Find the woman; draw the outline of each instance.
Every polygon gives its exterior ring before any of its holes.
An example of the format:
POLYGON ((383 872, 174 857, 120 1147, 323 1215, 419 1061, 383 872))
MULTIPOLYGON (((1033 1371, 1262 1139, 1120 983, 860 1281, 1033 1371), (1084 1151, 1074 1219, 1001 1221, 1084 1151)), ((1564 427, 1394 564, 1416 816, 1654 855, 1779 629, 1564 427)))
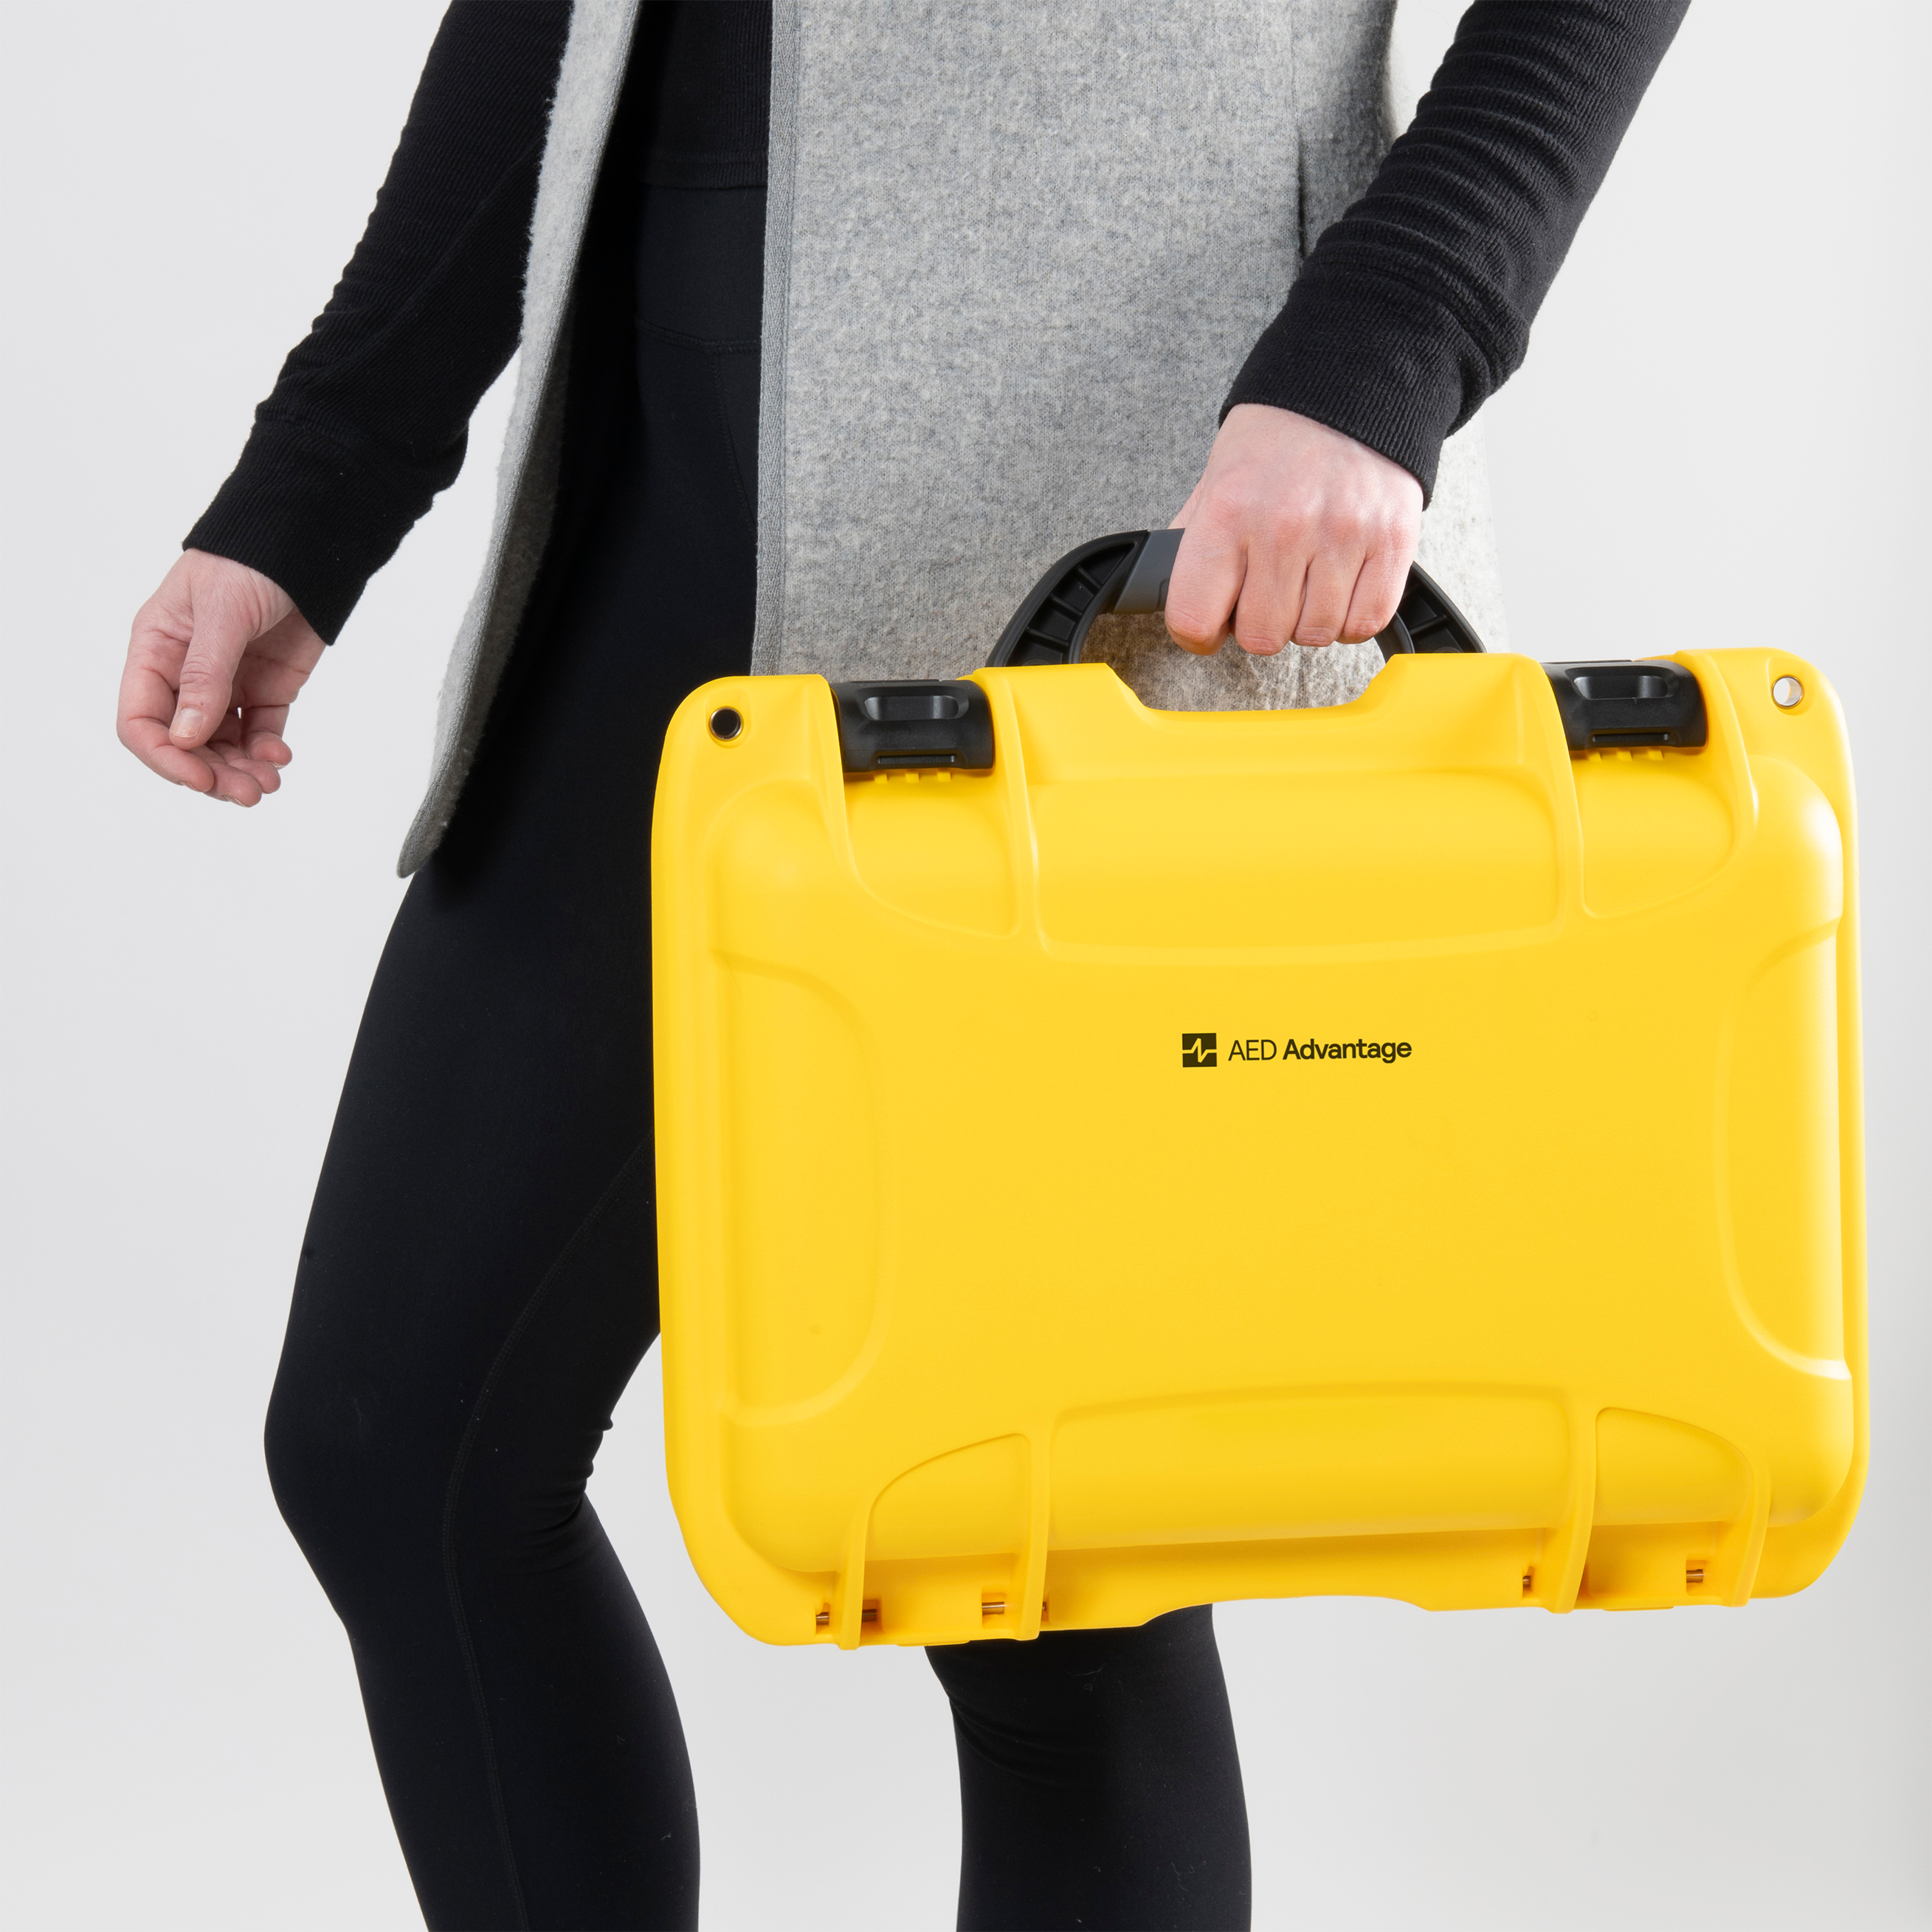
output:
MULTIPOLYGON (((521 340, 523 357, 489 562, 451 666, 431 788, 403 855, 414 878, 375 977, 304 1240, 267 1440, 278 1500, 350 1633, 386 1790, 428 1922, 436 1926, 639 1927, 696 1922, 697 1825, 679 1718, 645 1621, 584 1493, 610 1410, 656 1331, 644 870, 656 754, 671 709, 697 683, 745 670, 950 675, 977 662, 1040 564, 1076 541, 1186 501, 1165 638, 1117 636, 1114 660, 1150 700, 1219 706, 1334 701, 1359 690, 1404 581, 1443 442, 1521 360, 1528 323, 1682 11, 1682 0, 1475 4, 1409 133, 1385 155, 1379 103, 1388 0, 1129 10, 742 4, 460 4, 445 19, 371 223, 328 307, 286 364, 239 463, 135 624, 120 710, 122 741, 162 777, 245 806, 279 787, 289 707, 372 574, 460 466, 470 410, 521 340)), ((1146 1626, 932 1652, 955 1716, 964 1814, 961 1924, 1232 1927, 1248 1922, 1247 1833, 1226 1693, 1206 1608, 1146 1626)))

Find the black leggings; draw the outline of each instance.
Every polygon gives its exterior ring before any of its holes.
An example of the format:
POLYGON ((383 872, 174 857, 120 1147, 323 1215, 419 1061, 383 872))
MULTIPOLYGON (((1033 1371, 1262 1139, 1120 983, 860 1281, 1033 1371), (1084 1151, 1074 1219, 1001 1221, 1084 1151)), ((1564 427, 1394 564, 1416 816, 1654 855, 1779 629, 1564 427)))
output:
MULTIPOLYGON (((638 227, 638 407, 558 593, 538 604, 450 835, 409 890, 376 972, 316 1192, 268 1424, 268 1463, 280 1507, 349 1632, 385 1790, 427 1921, 434 1928, 645 1928, 697 1923, 699 1841, 680 1717, 647 1624, 584 1492, 612 1408, 656 1332, 648 988, 647 836, 657 751, 673 706, 696 683, 746 669, 752 626, 761 191, 650 190, 638 227)), ((1209 1612, 1203 1609, 1135 1629, 970 1645, 929 1653, 952 1706, 964 1800, 962 1926, 1232 1928, 1248 1923, 1248 1846, 1238 1766, 1209 1612)))

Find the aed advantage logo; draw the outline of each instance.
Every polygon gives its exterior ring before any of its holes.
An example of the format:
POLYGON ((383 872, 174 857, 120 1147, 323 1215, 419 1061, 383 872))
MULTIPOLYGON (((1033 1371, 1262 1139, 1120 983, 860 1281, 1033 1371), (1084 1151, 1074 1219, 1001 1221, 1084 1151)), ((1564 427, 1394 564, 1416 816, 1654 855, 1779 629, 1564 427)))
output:
MULTIPOLYGON (((1271 1038, 1232 1039, 1226 1053, 1228 1061, 1264 1062, 1277 1060, 1373 1060, 1390 1065, 1412 1056, 1412 1044, 1406 1041, 1374 1041, 1364 1039, 1324 1042, 1312 1036, 1300 1042, 1292 1037, 1278 1042, 1271 1038)), ((1181 1065, 1186 1068, 1216 1066, 1219 1063, 1219 1034, 1210 1032, 1184 1032, 1181 1035, 1181 1065)))

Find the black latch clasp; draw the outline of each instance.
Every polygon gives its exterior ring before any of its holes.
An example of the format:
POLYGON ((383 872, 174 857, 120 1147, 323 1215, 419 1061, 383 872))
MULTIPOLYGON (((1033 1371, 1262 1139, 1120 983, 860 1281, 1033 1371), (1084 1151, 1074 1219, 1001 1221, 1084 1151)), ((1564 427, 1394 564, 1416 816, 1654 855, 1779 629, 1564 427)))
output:
POLYGON ((1646 747, 1699 748, 1706 744, 1708 729, 1706 708, 1697 680, 1686 668, 1671 660, 1546 663, 1543 667, 1551 682, 1569 747, 1573 751, 1646 747))
POLYGON ((870 772, 900 769, 989 770, 994 764, 994 739, 991 710, 986 693, 970 680, 841 682, 831 686, 837 716, 843 769, 848 772, 870 772))

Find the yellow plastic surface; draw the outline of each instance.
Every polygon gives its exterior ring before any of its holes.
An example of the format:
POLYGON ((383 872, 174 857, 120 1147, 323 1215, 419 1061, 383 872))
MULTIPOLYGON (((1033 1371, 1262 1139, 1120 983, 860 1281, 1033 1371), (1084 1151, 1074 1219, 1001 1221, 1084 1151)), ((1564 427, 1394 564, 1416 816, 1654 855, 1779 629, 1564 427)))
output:
POLYGON ((1810 1583, 1848 1532, 1866 1461, 1862 1185, 1851 778, 1840 711, 1822 676, 1780 652, 1683 652, 1706 696, 1707 748, 1570 756, 1541 668, 1514 656, 1397 657, 1353 705, 1324 711, 1202 715, 1150 712, 1103 666, 982 671, 998 737, 992 773, 845 777, 827 687, 810 676, 720 680, 687 700, 669 730, 654 824, 656 1093, 665 1400, 672 1495, 698 1571, 732 1618, 766 1641, 924 1643, 1124 1624, 1205 1600, 1312 1594, 1388 1595, 1426 1606, 1735 1604, 1810 1583), (728 704, 745 728, 721 743, 706 720, 728 704), (1214 1064, 1186 1064, 1183 1037, 1208 1034, 1214 1064), (1770 694, 1786 674, 1806 692, 1788 712, 1770 694))

